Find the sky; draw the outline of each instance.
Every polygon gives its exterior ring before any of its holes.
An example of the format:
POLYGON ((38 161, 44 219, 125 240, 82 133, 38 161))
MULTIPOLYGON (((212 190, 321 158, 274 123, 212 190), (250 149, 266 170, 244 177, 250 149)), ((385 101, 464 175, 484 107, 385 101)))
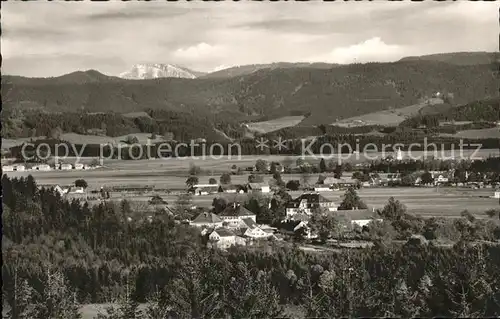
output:
POLYGON ((40 1, 32 2, 2 1, 1 22, 2 32, 1 45, 3 74, 43 77, 56 76, 79 70, 94 69, 109 75, 117 75, 140 63, 167 63, 180 65, 198 71, 208 72, 238 65, 278 62, 323 62, 338 63, 394 61, 406 56, 465 51, 498 51, 498 5, 494 2, 408 2, 387 2, 383 1, 363 2, 252 2, 248 1, 230 2, 119 2, 115 1, 99 3, 87 1, 77 2, 40 1))

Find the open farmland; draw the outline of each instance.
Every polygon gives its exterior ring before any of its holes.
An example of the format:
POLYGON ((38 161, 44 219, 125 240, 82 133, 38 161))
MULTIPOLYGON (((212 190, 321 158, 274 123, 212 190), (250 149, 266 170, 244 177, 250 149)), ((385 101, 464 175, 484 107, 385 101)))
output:
MULTIPOLYGON (((138 142, 141 144, 147 144, 149 139, 151 145, 152 144, 166 141, 159 135, 154 139, 150 139, 152 133, 133 133, 126 135, 114 137, 97 135, 86 135, 75 133, 63 133, 60 137, 61 141, 66 141, 72 144, 80 145, 101 144, 114 144, 125 143, 129 136, 133 136, 137 138, 138 142)), ((2 148, 9 148, 20 145, 33 139, 34 140, 45 139, 45 136, 36 136, 38 137, 28 138, 2 139, 2 148)))
POLYGON ((442 136, 458 138, 473 139, 495 138, 499 138, 500 140, 500 127, 494 127, 492 128, 480 129, 476 129, 460 131, 454 134, 441 134, 442 136))
POLYGON ((345 119, 340 120, 330 125, 334 125, 343 127, 356 126, 380 125, 387 126, 396 126, 408 118, 417 115, 422 109, 427 108, 431 105, 438 105, 443 103, 443 100, 439 99, 430 99, 426 102, 389 110, 383 110, 345 119))
MULTIPOLYGON (((461 212, 466 210, 480 217, 485 217, 484 212, 489 209, 498 209, 498 199, 488 198, 494 192, 490 189, 475 190, 462 188, 423 188, 364 188, 359 190, 358 194, 370 209, 382 209, 391 196, 405 204, 409 213, 426 217, 460 217, 461 212)), ((243 202, 253 194, 228 194, 222 193, 202 196, 193 196, 193 204, 200 207, 210 207, 214 197, 221 197, 225 198, 229 201, 236 201, 243 202)), ((155 192, 151 193, 132 196, 131 194, 123 195, 117 193, 111 195, 112 200, 120 200, 124 198, 140 201, 148 201, 155 192)), ((322 195, 338 204, 342 201, 344 191, 336 191, 332 192, 321 192, 322 195)), ((158 193, 164 200, 173 205, 177 199, 177 195, 172 194, 158 193)), ((290 195, 295 198, 299 196, 302 192, 290 192, 290 195)), ((370 217, 371 212, 367 212, 366 218, 370 217)), ((264 196, 272 196, 269 194, 261 194, 264 196)))
POLYGON ((289 127, 295 126, 299 124, 304 118, 304 116, 287 116, 267 121, 258 122, 252 123, 247 123, 247 128, 252 131, 260 133, 267 133, 289 127))
MULTIPOLYGON (((375 209, 382 208, 391 196, 403 202, 411 213, 428 217, 437 216, 458 217, 461 211, 466 209, 475 214, 483 214, 487 209, 498 208, 498 199, 487 198, 493 194, 493 189, 474 190, 463 188, 422 188, 362 188, 358 193, 368 206, 375 209)), ((91 188, 99 188, 103 186, 136 185, 149 185, 162 190, 157 192, 145 193, 133 193, 129 194, 115 193, 111 194, 112 199, 119 200, 125 198, 137 201, 147 201, 155 194, 159 194, 169 203, 174 204, 177 198, 177 194, 185 189, 185 184, 189 163, 185 166, 177 165, 177 173, 171 167, 162 169, 141 169, 137 167, 128 169, 108 169, 83 171, 69 171, 31 172, 39 184, 72 184, 76 179, 81 178, 85 179, 91 188), (173 192, 173 194, 166 194, 165 189, 173 192), (179 167, 183 167, 184 172, 179 171, 179 167)), ((230 200, 244 201, 249 195, 245 194, 214 194, 205 196, 193 196, 193 201, 196 206, 209 207, 215 196, 223 196, 230 200)), ((341 202, 344 191, 323 192, 325 197, 337 203, 341 202)), ((248 174, 232 176, 232 183, 237 184, 248 182, 248 174)), ((198 176, 200 183, 207 183, 210 177, 219 178, 220 174, 198 176)), ((281 177, 286 181, 293 179, 300 180, 301 174, 285 174, 281 177)), ((29 172, 9 172, 8 176, 28 176, 29 172)), ((316 182, 319 174, 310 174, 309 183, 316 182)), ((301 192, 290 192, 293 198, 299 196, 301 192)), ((265 175, 264 182, 266 183, 271 179, 271 175, 265 175)), ((226 165, 218 168, 226 167, 226 171, 230 166, 226 165)))

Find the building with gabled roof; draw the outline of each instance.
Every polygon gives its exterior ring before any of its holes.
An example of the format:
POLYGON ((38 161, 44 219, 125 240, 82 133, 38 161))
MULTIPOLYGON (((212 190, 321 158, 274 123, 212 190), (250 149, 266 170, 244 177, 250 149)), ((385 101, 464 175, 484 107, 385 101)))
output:
POLYGON ((272 232, 271 234, 261 229, 257 224, 252 218, 243 218, 245 219, 241 219, 240 234, 241 232, 242 236, 247 237, 253 239, 258 239, 267 238, 272 236, 272 232))
POLYGON ((229 193, 236 193, 240 194, 245 193, 247 192, 247 188, 245 186, 241 185, 229 184, 231 185, 220 185, 218 190, 219 194, 220 192, 229 193))
POLYGON ((337 211, 337 206, 334 202, 329 200, 320 194, 316 192, 309 192, 303 194, 297 198, 287 203, 286 210, 287 218, 291 218, 295 215, 299 213, 310 215, 312 214, 314 210, 321 208, 326 209, 329 211, 337 211))
POLYGON ((248 190, 253 191, 251 192, 256 192, 269 193, 270 191, 270 186, 263 183, 248 183, 248 190))
POLYGON ((241 205, 237 203, 233 203, 228 205, 219 215, 223 222, 227 223, 229 227, 239 227, 241 219, 249 218, 256 222, 256 214, 250 211, 241 205))
POLYGON ((218 215, 210 212, 203 212, 198 215, 195 219, 190 222, 190 225, 197 227, 211 227, 215 228, 222 227, 223 221, 218 215))
POLYGON ((241 245, 245 245, 246 243, 245 239, 240 236, 238 236, 232 231, 226 228, 216 228, 210 233, 208 237, 213 246, 220 249, 226 249, 232 246, 241 245))

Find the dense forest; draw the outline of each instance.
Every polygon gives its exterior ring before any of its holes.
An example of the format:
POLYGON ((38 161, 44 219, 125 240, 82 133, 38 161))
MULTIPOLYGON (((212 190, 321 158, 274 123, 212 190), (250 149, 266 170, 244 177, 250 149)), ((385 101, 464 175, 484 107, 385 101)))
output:
POLYGON ((500 121, 500 100, 497 96, 497 98, 475 101, 458 107, 450 108, 434 114, 428 114, 418 115, 407 120, 400 124, 401 126, 414 127, 418 127, 424 125, 427 127, 438 127, 442 121, 450 122, 454 121, 491 122, 500 121))
POLYGON ((8 318, 78 318, 76 310, 81 303, 117 302, 117 306, 104 318, 263 318, 282 316, 285 311, 315 317, 433 317, 480 317, 500 315, 500 249, 496 243, 500 237, 499 211, 489 212, 489 218, 479 219, 466 212, 457 220, 438 218, 424 219, 406 214, 404 205, 391 199, 378 214, 385 220, 367 227, 352 230, 356 236, 373 240, 376 244, 371 248, 316 254, 306 253, 293 246, 285 247, 272 242, 254 247, 231 249, 225 252, 205 248, 199 231, 178 223, 170 216, 157 213, 150 222, 138 212, 132 212, 127 200, 118 205, 106 203, 93 207, 63 200, 52 189, 39 189, 33 178, 10 179, 4 176, 2 180, 3 196, 3 261, 2 272, 5 313, 8 318), (453 247, 444 247, 436 244, 444 240, 454 243, 453 247), (137 304, 146 302, 146 309, 139 309, 137 304), (126 217, 131 215, 137 216, 132 223, 126 217), (405 244, 396 244, 395 239, 402 240, 405 244))

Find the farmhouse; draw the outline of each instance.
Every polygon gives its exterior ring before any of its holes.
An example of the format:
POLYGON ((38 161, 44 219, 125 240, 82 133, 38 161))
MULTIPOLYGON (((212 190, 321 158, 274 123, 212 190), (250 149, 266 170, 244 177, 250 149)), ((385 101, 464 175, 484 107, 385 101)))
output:
POLYGON ((31 169, 36 170, 43 171, 47 171, 51 170, 51 167, 47 164, 40 164, 35 166, 31 169))
POLYGON ((214 194, 218 192, 218 185, 212 185, 209 187, 200 187, 194 188, 193 192, 195 196, 201 196, 205 195, 214 194))
POLYGON ((72 165, 67 163, 62 163, 62 165, 61 163, 59 167, 60 169, 61 170, 70 170, 72 169, 72 165))
POLYGON ((370 209, 347 210, 343 210, 336 212, 336 216, 343 222, 341 222, 344 226, 349 228, 357 225, 360 227, 367 226, 370 222, 375 221, 383 221, 376 214, 374 208, 370 209))
POLYGON ((354 185, 358 182, 357 181, 351 178, 341 178, 339 179, 332 176, 327 176, 323 181, 323 185, 331 187, 336 189, 341 188, 349 187, 354 185))
POLYGON ((190 225, 197 227, 208 227, 217 228, 222 227, 223 222, 221 218, 217 215, 213 213, 205 212, 204 213, 200 213, 194 220, 190 222, 190 225))
POLYGON ((234 194, 239 193, 237 194, 242 194, 246 192, 246 187, 242 185, 221 185, 219 188, 218 192, 230 193, 234 194))
POLYGON ((65 197, 69 200, 77 199, 78 200, 87 200, 87 193, 83 187, 72 187, 68 189, 69 190, 65 193, 65 197))
POLYGON ((269 185, 267 185, 260 183, 248 183, 248 190, 249 190, 253 192, 257 192, 268 193, 270 192, 270 188, 269 185))
POLYGON ((288 219, 292 218, 295 214, 301 213, 311 215, 315 209, 320 208, 324 208, 330 211, 337 211, 337 207, 334 202, 327 199, 323 196, 317 193, 304 193, 299 197, 287 203, 286 208, 286 214, 288 219))
POLYGON ((306 221, 284 221, 278 226, 279 230, 280 233, 284 235, 293 236, 299 231, 303 232, 304 237, 308 239, 318 238, 317 237, 317 235, 313 233, 310 227, 306 221))
POLYGON ((436 184, 441 184, 449 182, 449 178, 443 175, 444 174, 440 174, 438 175, 433 175, 435 185, 436 184))
POLYGON ((14 171, 14 166, 6 165, 7 166, 2 166, 2 171, 6 172, 10 172, 14 171))
POLYGON ((56 185, 54 188, 54 191, 58 193, 59 193, 60 196, 64 196, 69 190, 69 187, 61 187, 60 185, 56 185))
POLYGON ((333 189, 332 189, 327 185, 320 184, 316 184, 314 187, 314 191, 317 192, 326 192, 333 191, 333 189))
POLYGON ((401 175, 398 173, 380 173, 378 179, 379 183, 383 184, 387 184, 393 182, 400 182, 401 180, 401 175))
POLYGON ((212 231, 208 237, 213 246, 220 249, 226 249, 232 246, 239 245, 245 245, 246 243, 245 239, 241 237, 236 235, 235 233, 230 230, 226 228, 217 228, 212 231))
POLYGON ((154 191, 154 186, 142 185, 117 185, 112 187, 112 191, 117 192, 150 192, 154 191))
POLYGON ((232 205, 228 205, 220 214, 220 218, 226 223, 228 224, 228 227, 239 228, 241 224, 241 220, 249 218, 256 222, 256 215, 239 204, 233 203, 232 205))
POLYGON ((267 238, 272 236, 272 233, 269 233, 261 229, 252 218, 245 218, 241 220, 241 224, 240 231, 242 235, 242 236, 247 237, 251 239, 258 239, 267 238))

